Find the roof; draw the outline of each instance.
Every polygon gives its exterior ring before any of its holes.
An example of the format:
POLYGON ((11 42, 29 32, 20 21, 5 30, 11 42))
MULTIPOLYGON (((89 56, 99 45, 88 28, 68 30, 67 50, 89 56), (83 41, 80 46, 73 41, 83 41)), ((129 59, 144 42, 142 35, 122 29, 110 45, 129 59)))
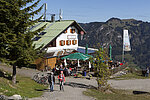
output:
POLYGON ((48 43, 54 39, 65 30, 70 26, 72 25, 76 25, 74 26, 80 31, 84 31, 86 34, 86 32, 76 21, 72 20, 61 20, 63 21, 49 22, 39 22, 34 25, 31 30, 32 31, 34 31, 46 24, 47 24, 45 30, 41 32, 39 36, 34 39, 36 40, 32 43, 35 44, 35 48, 39 48, 42 44, 44 48, 48 43))
MULTIPOLYGON (((81 53, 85 53, 86 50, 85 49, 87 48, 79 46, 77 49, 77 51, 81 53)), ((98 51, 98 49, 90 48, 88 48, 88 53, 96 53, 94 52, 98 51)))
MULTIPOLYGON (((85 49, 82 48, 78 48, 77 51, 81 53, 85 53, 85 49)), ((95 53, 95 50, 89 50, 88 48, 88 53, 95 53)))

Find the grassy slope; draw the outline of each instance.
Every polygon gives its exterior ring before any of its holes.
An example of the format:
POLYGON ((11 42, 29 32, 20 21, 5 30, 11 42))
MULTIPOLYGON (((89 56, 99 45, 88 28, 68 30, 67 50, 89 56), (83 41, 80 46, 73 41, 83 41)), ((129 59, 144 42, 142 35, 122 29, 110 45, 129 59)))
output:
POLYGON ((0 94, 5 94, 3 95, 11 96, 15 94, 18 94, 24 97, 28 97, 28 98, 41 96, 43 93, 43 91, 37 91, 38 88, 38 90, 47 89, 47 86, 45 86, 38 84, 29 78, 20 76, 17 76, 17 81, 19 82, 15 85, 13 85, 11 81, 6 79, 2 77, 0 77, 0 94))
POLYGON ((88 89, 90 90, 84 91, 84 93, 85 95, 94 97, 95 98, 97 99, 95 100, 150 100, 150 95, 146 94, 134 95, 134 93, 133 95, 131 91, 119 90, 117 90, 113 89, 113 93, 104 93, 97 91, 99 90, 92 89, 88 89))

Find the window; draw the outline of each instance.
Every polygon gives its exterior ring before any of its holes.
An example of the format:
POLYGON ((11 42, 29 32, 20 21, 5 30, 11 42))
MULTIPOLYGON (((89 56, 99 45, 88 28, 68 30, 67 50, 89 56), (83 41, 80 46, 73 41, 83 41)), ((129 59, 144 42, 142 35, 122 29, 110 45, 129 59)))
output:
POLYGON ((77 40, 72 40, 72 44, 75 45, 77 44, 77 40))
POLYGON ((69 45, 71 45, 71 40, 66 40, 66 44, 69 45))
POLYGON ((65 41, 63 40, 60 41, 60 46, 64 46, 65 45, 65 41))
POLYGON ((42 35, 46 34, 46 32, 42 32, 38 35, 42 35))
POLYGON ((67 33, 67 29, 63 32, 66 33, 67 33))
POLYGON ((75 29, 70 29, 70 33, 75 33, 75 29))
POLYGON ((36 37, 32 40, 34 41, 38 41, 41 37, 36 37))

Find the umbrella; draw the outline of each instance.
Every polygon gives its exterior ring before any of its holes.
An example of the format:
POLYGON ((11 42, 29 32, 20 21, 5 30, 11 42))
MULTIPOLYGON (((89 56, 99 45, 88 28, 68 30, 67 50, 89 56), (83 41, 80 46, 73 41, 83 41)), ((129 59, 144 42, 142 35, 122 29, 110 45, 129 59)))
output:
POLYGON ((64 65, 67 66, 67 63, 65 58, 64 61, 64 65))
POLYGON ((91 64, 89 60, 89 68, 91 68, 91 64))
POLYGON ((78 59, 78 67, 81 67, 79 61, 78 59))
POLYGON ((62 59, 75 60, 88 60, 89 58, 89 57, 81 53, 75 53, 71 54, 67 56, 60 58, 62 59))
POLYGON ((110 61, 112 60, 112 53, 111 55, 112 51, 112 48, 111 43, 109 47, 110 53, 109 51, 110 61))

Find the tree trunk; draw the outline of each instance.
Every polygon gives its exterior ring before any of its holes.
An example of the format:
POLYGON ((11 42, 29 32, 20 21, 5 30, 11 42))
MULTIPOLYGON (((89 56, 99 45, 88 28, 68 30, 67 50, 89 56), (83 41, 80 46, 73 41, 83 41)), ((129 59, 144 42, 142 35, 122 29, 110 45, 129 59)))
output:
POLYGON ((97 89, 99 89, 100 88, 99 79, 97 75, 97 83, 98 85, 97 89))
POLYGON ((13 84, 16 84, 16 67, 17 66, 13 65, 13 69, 12 80, 13 84))

